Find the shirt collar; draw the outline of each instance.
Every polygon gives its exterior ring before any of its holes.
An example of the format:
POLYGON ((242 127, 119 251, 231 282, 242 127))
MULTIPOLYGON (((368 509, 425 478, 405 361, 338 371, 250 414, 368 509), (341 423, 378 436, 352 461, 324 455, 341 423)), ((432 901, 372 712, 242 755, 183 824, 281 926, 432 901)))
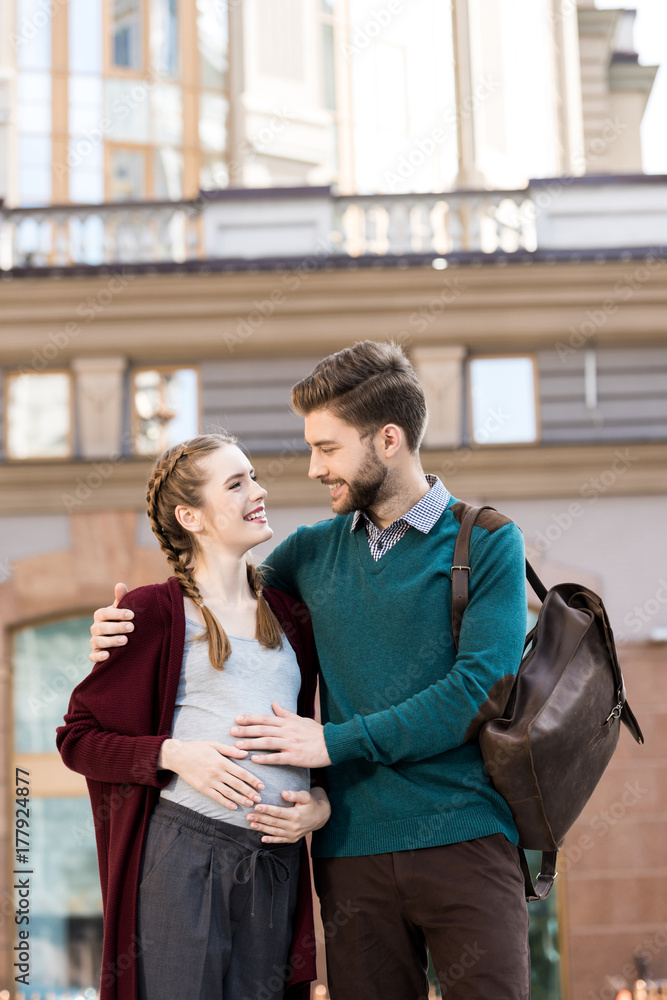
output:
MULTIPOLYGON (((429 485, 430 489, 408 512, 388 526, 403 521, 425 534, 429 533, 448 505, 451 495, 437 476, 427 473, 425 477, 429 485)), ((377 528, 363 510, 358 510, 354 512, 350 531, 354 532, 363 519, 368 523, 377 528)))

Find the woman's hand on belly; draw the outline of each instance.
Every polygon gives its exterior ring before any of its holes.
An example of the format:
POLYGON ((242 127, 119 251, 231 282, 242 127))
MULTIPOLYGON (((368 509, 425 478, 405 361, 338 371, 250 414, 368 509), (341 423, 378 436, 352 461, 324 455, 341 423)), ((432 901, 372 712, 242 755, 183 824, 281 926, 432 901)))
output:
POLYGON ((316 787, 308 791, 283 791, 283 797, 288 801, 294 802, 293 806, 282 807, 278 806, 258 805, 246 817, 253 829, 263 832, 262 843, 294 843, 308 833, 325 825, 329 818, 331 811, 328 797, 323 788, 316 787))
POLYGON ((215 801, 233 810, 237 810, 237 805, 254 806, 262 799, 258 792, 265 788, 260 778, 233 762, 230 758, 245 758, 247 753, 236 748, 214 742, 167 739, 162 744, 158 761, 158 768, 173 771, 194 788, 210 797, 215 801))

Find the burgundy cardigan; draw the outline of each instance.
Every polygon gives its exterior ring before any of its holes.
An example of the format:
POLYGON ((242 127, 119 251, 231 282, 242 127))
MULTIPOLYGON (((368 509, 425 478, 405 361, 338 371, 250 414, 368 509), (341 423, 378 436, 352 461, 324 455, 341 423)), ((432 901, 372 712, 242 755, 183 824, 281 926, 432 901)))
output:
MULTIPOLYGON (((67 767, 86 775, 93 812, 104 911, 104 936, 100 1000, 137 1000, 136 957, 137 953, 136 918, 140 859, 150 816, 159 797, 159 790, 169 783, 173 772, 156 768, 162 742, 170 736, 185 643, 185 616, 183 594, 176 576, 163 583, 140 587, 127 594, 118 606, 134 610, 136 632, 125 645, 113 648, 105 662, 96 664, 90 674, 73 690, 64 726, 57 728, 57 746, 67 767)), ((295 651, 302 676, 297 705, 297 714, 313 718, 318 664, 310 618, 304 605, 278 590, 265 587, 264 594, 295 651)), ((289 961, 291 972, 285 991, 285 1000, 308 1000, 311 982, 316 976, 315 945, 309 860, 304 838, 302 849, 298 902, 289 961)), ((312 784, 323 783, 313 771, 312 784)))

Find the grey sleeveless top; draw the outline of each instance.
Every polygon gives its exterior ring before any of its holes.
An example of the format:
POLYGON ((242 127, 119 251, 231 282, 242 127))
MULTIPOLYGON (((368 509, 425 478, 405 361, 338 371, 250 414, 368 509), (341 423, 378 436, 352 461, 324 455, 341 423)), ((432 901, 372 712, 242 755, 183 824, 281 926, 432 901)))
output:
MULTIPOLYGON (((202 631, 202 626, 186 618, 185 646, 171 734, 172 738, 189 741, 201 740, 233 745, 236 739, 229 734, 238 713, 273 715, 272 702, 276 701, 289 710, 296 712, 301 680, 298 663, 293 648, 283 634, 283 650, 264 647, 256 640, 229 636, 232 651, 223 671, 214 670, 209 660, 207 643, 191 641, 202 631)), ((310 786, 309 769, 289 766, 270 766, 251 762, 249 757, 233 759, 238 765, 260 777, 265 786, 259 793, 263 804, 290 806, 281 795, 283 790, 308 790, 310 786)), ((213 818, 250 829, 246 816, 252 809, 241 804, 233 811, 192 787, 175 773, 168 786, 161 790, 161 797, 213 818)))

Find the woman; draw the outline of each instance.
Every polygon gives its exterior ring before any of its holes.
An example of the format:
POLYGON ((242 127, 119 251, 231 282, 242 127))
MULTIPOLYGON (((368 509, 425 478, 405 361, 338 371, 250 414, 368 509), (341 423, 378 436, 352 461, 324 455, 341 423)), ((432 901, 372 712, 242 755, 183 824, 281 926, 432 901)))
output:
POLYGON ((303 606, 277 590, 263 590, 258 572, 245 558, 249 549, 273 536, 264 511, 265 490, 258 485, 249 461, 231 436, 209 433, 169 449, 156 462, 146 495, 152 528, 175 573, 166 583, 137 588, 121 601, 142 625, 131 646, 119 646, 74 691, 56 743, 67 766, 86 775, 93 807, 104 908, 104 944, 101 990, 102 1000, 247 1000, 309 997, 315 966, 310 874, 304 834, 325 824, 330 812, 326 793, 304 769, 238 762, 248 754, 227 743, 238 711, 269 712, 275 700, 302 715, 313 716, 317 663, 310 622, 303 606))

